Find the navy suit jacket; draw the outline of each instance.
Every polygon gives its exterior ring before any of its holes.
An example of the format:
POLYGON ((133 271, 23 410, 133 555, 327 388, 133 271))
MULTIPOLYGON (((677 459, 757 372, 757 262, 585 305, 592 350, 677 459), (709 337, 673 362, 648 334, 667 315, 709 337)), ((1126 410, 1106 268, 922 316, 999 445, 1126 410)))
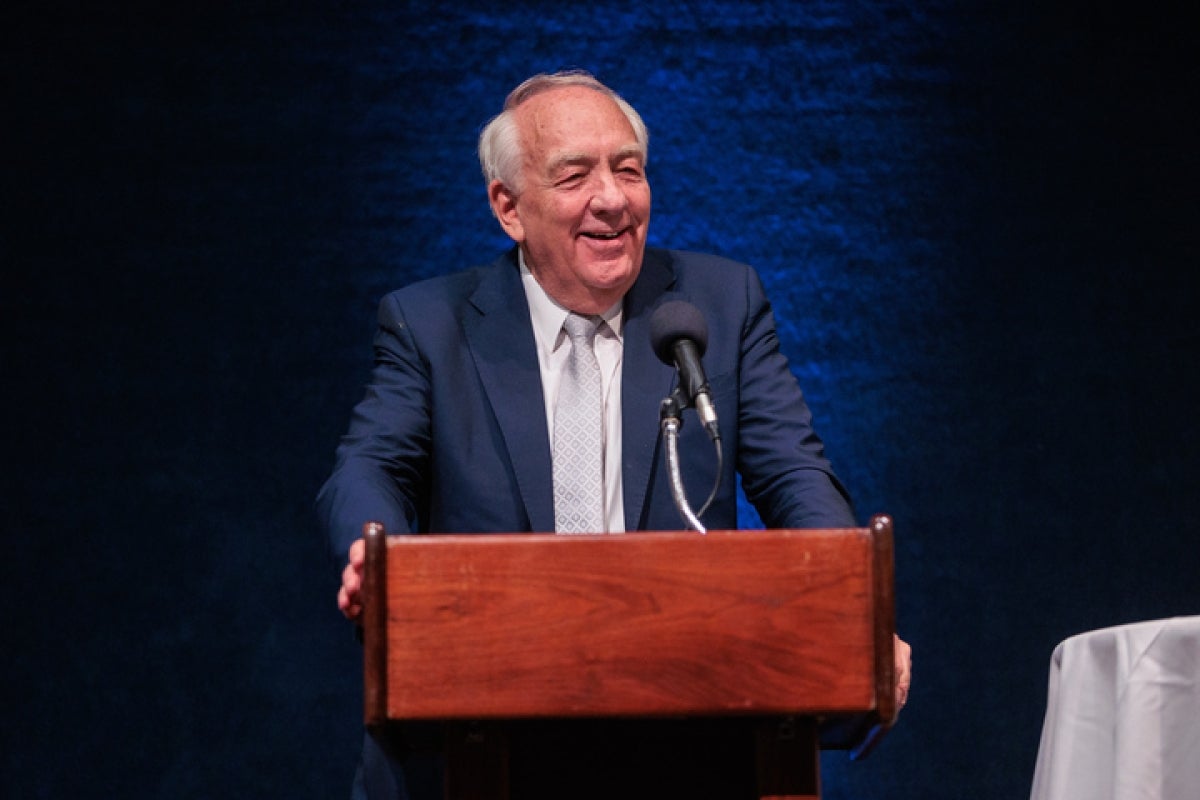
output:
MULTIPOLYGON (((554 524, 551 455, 535 341, 514 247, 492 264, 417 283, 387 295, 380 304, 373 376, 338 449, 335 469, 319 494, 318 508, 336 555, 343 557, 366 521, 381 521, 389 533, 553 532, 554 524)), ((741 475, 743 488, 768 528, 849 527, 855 522, 847 494, 831 470, 797 382, 779 350, 773 315, 757 274, 750 267, 715 256, 648 248, 637 280, 625 297, 622 376, 624 510, 627 530, 672 530, 684 527, 671 496, 659 432, 659 406, 675 385, 675 370, 659 361, 649 343, 649 319, 659 304, 672 299, 688 300, 703 312, 710 330, 703 360, 719 419, 726 457, 720 492, 702 521, 711 529, 737 528, 735 469, 741 475)), ((679 441, 681 468, 694 507, 712 488, 716 467, 712 443, 691 411, 685 415, 679 441)))

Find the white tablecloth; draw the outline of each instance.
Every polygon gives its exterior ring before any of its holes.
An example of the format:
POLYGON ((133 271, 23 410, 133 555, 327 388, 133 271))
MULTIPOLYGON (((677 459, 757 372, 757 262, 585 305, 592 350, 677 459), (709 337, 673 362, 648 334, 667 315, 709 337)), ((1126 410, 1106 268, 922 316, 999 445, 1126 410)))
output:
POLYGON ((1200 616, 1138 623, 1093 631, 1066 639, 1054 651, 1050 668, 1048 702, 1031 795, 1032 800, 1200 800, 1200 616))

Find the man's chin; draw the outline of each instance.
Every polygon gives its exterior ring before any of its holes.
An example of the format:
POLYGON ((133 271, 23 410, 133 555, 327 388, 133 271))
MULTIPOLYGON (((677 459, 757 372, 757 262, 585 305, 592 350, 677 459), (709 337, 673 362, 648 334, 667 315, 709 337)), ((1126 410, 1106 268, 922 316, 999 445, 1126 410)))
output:
POLYGON ((636 261, 627 255, 623 254, 619 257, 608 259, 591 259, 584 268, 584 273, 590 277, 590 282, 595 288, 608 290, 628 288, 636 277, 640 267, 640 260, 636 261))
POLYGON ((589 274, 598 276, 606 274, 620 275, 631 272, 635 273, 640 266, 642 252, 632 242, 623 238, 614 241, 606 246, 597 247, 586 243, 579 255, 579 265, 589 274))

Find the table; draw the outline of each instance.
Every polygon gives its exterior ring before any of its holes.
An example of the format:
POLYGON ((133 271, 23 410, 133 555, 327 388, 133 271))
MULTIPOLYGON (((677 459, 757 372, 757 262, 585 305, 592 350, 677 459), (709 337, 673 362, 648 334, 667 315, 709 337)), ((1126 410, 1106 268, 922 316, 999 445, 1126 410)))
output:
POLYGON ((1030 800, 1200 800, 1200 615, 1143 622, 1091 631, 1066 639, 1056 647, 1051 660, 1047 706, 1030 800))

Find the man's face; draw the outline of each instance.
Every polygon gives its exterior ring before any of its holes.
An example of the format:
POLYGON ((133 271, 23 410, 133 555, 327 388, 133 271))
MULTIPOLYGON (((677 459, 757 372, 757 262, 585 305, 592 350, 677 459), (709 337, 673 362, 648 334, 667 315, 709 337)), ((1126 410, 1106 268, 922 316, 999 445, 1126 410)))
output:
POLYGON ((598 91, 578 86, 565 86, 534 95, 514 111, 524 154, 519 195, 495 182, 488 188, 494 211, 508 234, 523 247, 529 269, 551 297, 574 312, 598 314, 616 303, 633 284, 641 267, 652 201, 642 153, 631 125, 614 101, 598 91))

